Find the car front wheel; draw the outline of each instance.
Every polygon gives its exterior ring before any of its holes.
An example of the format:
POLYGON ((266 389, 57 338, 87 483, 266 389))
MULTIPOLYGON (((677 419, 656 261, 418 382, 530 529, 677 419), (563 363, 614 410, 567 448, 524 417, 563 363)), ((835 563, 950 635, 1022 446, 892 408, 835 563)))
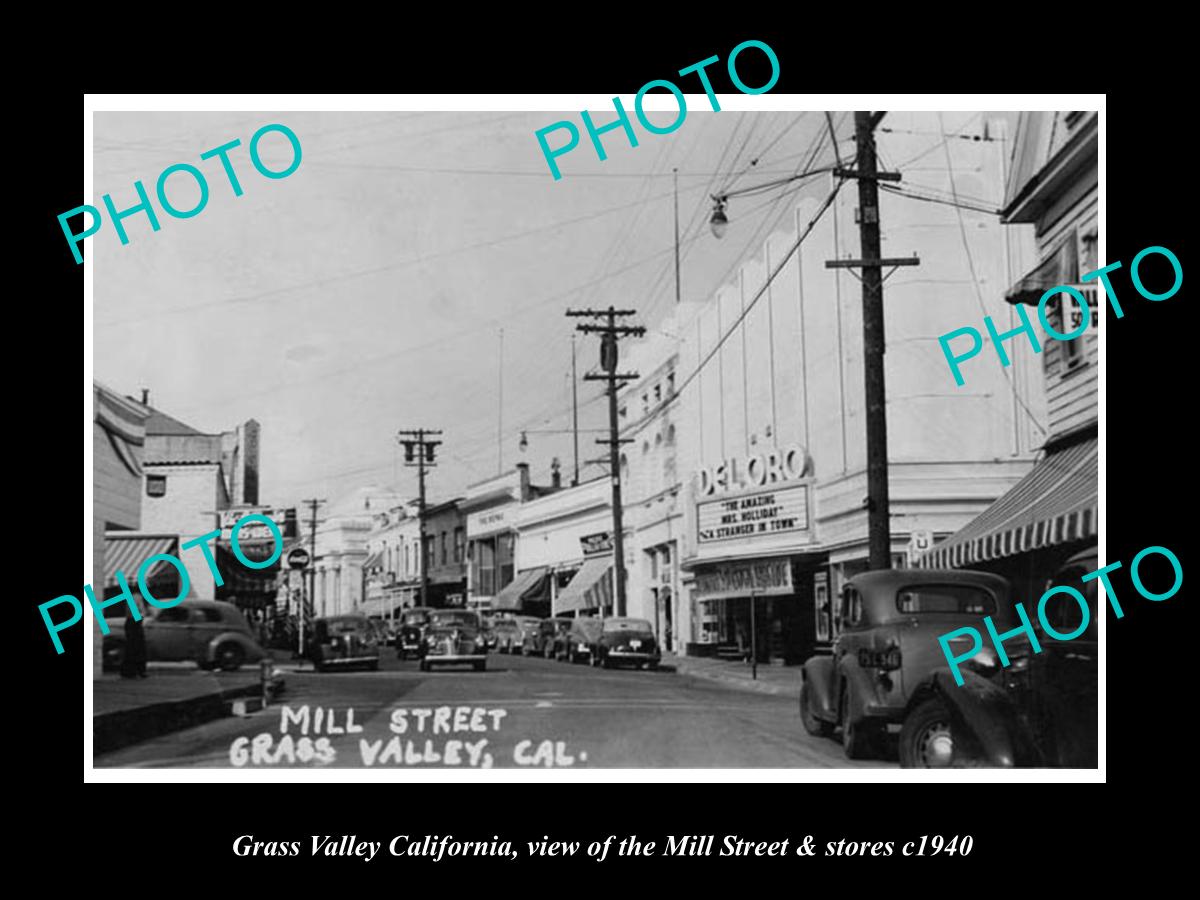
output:
POLYGON ((902 726, 899 742, 899 753, 901 766, 907 768, 945 768, 954 766, 960 755, 954 741, 949 713, 943 701, 937 698, 931 698, 918 706, 907 716, 902 726))
POLYGON ((233 643, 225 643, 218 647, 215 655, 217 664, 223 671, 235 671, 240 668, 244 660, 245 655, 241 646, 233 643))

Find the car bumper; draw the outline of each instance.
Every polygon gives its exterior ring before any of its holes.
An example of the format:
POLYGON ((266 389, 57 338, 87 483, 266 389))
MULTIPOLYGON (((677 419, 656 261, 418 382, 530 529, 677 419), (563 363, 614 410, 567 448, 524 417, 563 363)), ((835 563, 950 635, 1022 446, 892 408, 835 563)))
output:
POLYGON ((439 654, 427 653, 424 659, 426 663, 471 663, 483 661, 487 660, 487 655, 483 653, 473 654, 439 654))
POLYGON ((645 662, 658 662, 660 658, 660 654, 645 652, 617 650, 610 650, 605 654, 608 659, 616 661, 645 662))
POLYGON ((324 666, 351 665, 366 663, 378 662, 379 658, 378 654, 362 655, 332 658, 328 657, 320 659, 320 664, 324 666))

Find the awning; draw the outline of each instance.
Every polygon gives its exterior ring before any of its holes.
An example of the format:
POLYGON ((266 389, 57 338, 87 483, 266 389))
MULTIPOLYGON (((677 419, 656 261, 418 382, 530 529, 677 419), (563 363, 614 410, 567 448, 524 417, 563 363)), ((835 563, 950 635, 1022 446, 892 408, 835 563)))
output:
POLYGON ((554 602, 554 615, 564 612, 591 609, 602 609, 612 604, 612 557, 587 559, 575 576, 554 602))
POLYGON ((931 549, 917 561, 920 568, 957 568, 1095 536, 1097 532, 1098 441, 1092 438, 1048 454, 1018 484, 962 529, 931 549))
POLYGON ((513 581, 502 589, 494 598, 493 609, 507 611, 521 611, 528 602, 544 601, 549 599, 548 567, 537 567, 519 573, 513 581))
MULTIPOLYGON (((105 544, 105 588, 119 587, 116 577, 118 571, 123 572, 131 590, 137 590, 137 573, 144 562, 150 557, 157 554, 168 554, 178 558, 177 544, 178 538, 174 536, 151 536, 131 535, 127 537, 107 534, 105 544)), ((147 584, 162 576, 179 576, 177 567, 163 560, 159 560, 147 571, 147 584)))
POLYGON ((379 550, 369 554, 362 564, 362 569, 370 575, 374 570, 381 567, 383 556, 383 551, 379 550))
POLYGON ((1017 281, 1005 294, 1005 300, 1011 304, 1019 304, 1037 305, 1045 292, 1055 287, 1076 283, 1078 270, 1077 251, 1073 231, 1069 238, 1062 243, 1030 272, 1017 281))

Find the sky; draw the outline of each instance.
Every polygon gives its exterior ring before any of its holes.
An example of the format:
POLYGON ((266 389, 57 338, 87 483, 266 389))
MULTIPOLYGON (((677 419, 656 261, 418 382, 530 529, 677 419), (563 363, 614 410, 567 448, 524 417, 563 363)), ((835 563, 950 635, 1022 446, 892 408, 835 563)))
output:
MULTIPOLYGON (((568 307, 615 305, 639 310, 636 322, 654 329, 674 306, 672 169, 678 169, 683 299, 709 297, 809 187, 789 185, 729 200, 730 230, 720 242, 709 233, 710 194, 766 183, 834 160, 824 113, 699 112, 693 103, 677 131, 658 137, 639 128, 636 148, 618 130, 603 136, 609 159, 600 161, 586 140, 558 161, 564 177, 550 175, 533 132, 576 113, 483 111, 476 113, 366 112, 96 113, 93 205, 109 192, 118 211, 136 204, 135 179, 152 195, 159 173, 173 163, 191 163, 205 173, 211 194, 206 208, 190 219, 161 218, 157 233, 140 212, 124 220, 131 243, 122 247, 109 221, 86 245, 94 260, 94 377, 116 391, 136 396, 147 387, 152 405, 205 432, 220 432, 252 417, 261 423, 260 502, 290 506, 306 496, 335 500, 366 484, 385 485, 416 495, 416 472, 404 467, 395 432, 405 427, 443 430, 440 464, 428 481, 431 502, 461 495, 466 486, 526 460, 537 483, 548 483, 551 457, 571 471, 571 350, 574 321, 563 314, 568 307), (294 174, 275 180, 258 175, 247 156, 250 136, 269 122, 286 124, 301 140, 303 159, 294 174), (216 159, 202 162, 199 154, 237 138, 243 143, 229 154, 245 193, 236 198, 216 159), (517 448, 522 429, 528 431, 528 451, 517 448)), ((603 428, 607 412, 597 383, 579 381, 580 428, 603 428)), ((272 133, 261 143, 263 164, 279 171, 292 159, 287 140, 272 133)), ((171 203, 186 210, 198 200, 198 187, 183 173, 167 182, 171 203)), ((577 336, 579 376, 598 363, 597 339, 577 336)), ((851 116, 836 112, 833 122, 843 156, 853 154, 851 116)), ((579 443, 585 461, 605 452, 585 431, 579 443)))

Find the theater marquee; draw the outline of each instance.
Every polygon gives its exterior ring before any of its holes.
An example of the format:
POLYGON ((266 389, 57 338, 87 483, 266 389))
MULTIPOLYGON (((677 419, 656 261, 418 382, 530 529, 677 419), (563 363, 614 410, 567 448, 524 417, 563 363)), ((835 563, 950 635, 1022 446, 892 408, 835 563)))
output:
POLYGON ((809 531, 809 484, 799 484, 764 492, 740 496, 729 499, 706 501, 697 504, 698 544, 776 534, 809 531))

